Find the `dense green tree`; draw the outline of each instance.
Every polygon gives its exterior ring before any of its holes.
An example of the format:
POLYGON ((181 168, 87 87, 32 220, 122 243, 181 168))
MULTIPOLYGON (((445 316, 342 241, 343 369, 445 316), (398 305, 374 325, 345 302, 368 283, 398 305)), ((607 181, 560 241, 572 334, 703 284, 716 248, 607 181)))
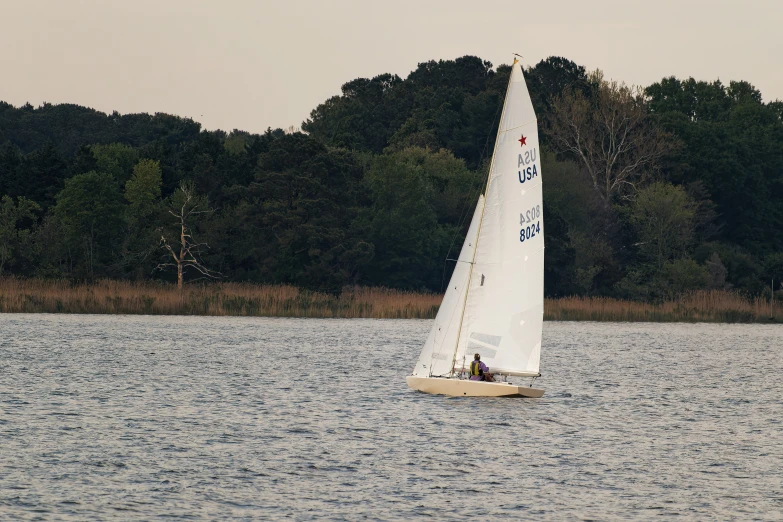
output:
POLYGON ((783 252, 776 253, 765 256, 764 262, 765 278, 769 278, 771 280, 777 281, 776 288, 783 283, 783 252))
POLYGON ((92 171, 66 180, 64 189, 57 194, 54 216, 61 223, 64 234, 63 239, 67 246, 75 270, 74 274, 94 277, 96 270, 117 262, 120 248, 120 238, 123 222, 123 209, 121 196, 117 183, 110 174, 92 171))
POLYGON ((246 186, 236 185, 223 191, 222 198, 226 205, 216 229, 226 245, 217 251, 213 260, 220 266, 232 266, 245 279, 268 282, 291 283, 327 291, 338 291, 343 285, 357 282, 359 268, 372 257, 373 245, 358 237, 354 224, 358 207, 367 203, 367 198, 361 189, 363 169, 361 156, 342 150, 329 150, 317 141, 303 134, 298 133, 269 138, 258 158, 253 181, 246 186))
POLYGON ((70 155, 83 145, 123 142, 136 148, 152 142, 160 141, 170 145, 176 145, 184 141, 188 141, 198 136, 200 132, 200 125, 190 119, 164 114, 135 114, 121 115, 115 112, 109 115, 92 109, 71 104, 54 105, 46 103, 36 108, 29 104, 16 108, 9 104, 0 102, 0 142, 11 141, 25 153, 40 149, 48 142, 54 143, 61 154, 70 155))
MULTIPOLYGON (((548 286, 546 291, 561 295, 568 292, 587 293, 606 293, 616 282, 620 268, 617 251, 622 246, 614 243, 619 234, 616 211, 606 204, 587 177, 581 172, 578 164, 570 161, 558 161, 555 155, 545 152, 542 157, 542 169, 544 177, 543 190, 547 248, 551 237, 553 244, 560 244, 561 256, 551 258, 567 263, 556 269, 561 274, 557 279, 557 286, 548 286), (551 227, 546 217, 551 214, 556 221, 551 227)), ((551 255, 547 249, 546 255, 551 255)))
POLYGON ((431 61, 422 63, 404 80, 389 74, 381 75, 371 79, 357 79, 342 86, 342 95, 331 98, 317 107, 303 125, 303 129, 325 144, 378 153, 390 145, 399 150, 409 147, 428 147, 435 150, 445 148, 452 151, 474 169, 490 153, 497 127, 498 108, 502 103, 509 71, 508 66, 493 72, 491 64, 476 57, 466 56, 455 60, 431 61), (503 76, 502 81, 494 81, 497 76, 503 76))
POLYGON ((698 82, 692 78, 684 81, 672 77, 646 88, 650 110, 667 130, 671 131, 684 144, 677 158, 677 166, 670 174, 672 180, 685 183, 699 182, 716 205, 721 240, 739 245, 757 255, 783 251, 783 236, 779 233, 783 226, 783 170, 783 126, 777 104, 762 104, 760 93, 747 82, 731 82, 728 87, 719 82, 698 82))
POLYGON ((35 218, 35 212, 41 210, 37 204, 22 197, 18 197, 16 203, 10 196, 3 196, 0 200, 0 275, 3 275, 5 268, 27 257, 32 250, 30 238, 31 229, 23 227, 25 221, 29 223, 35 218))
POLYGON ((366 279, 372 284, 388 284, 392 286, 416 289, 440 286, 442 271, 440 261, 445 257, 452 235, 457 232, 456 227, 445 227, 438 224, 437 215, 432 205, 433 189, 424 172, 404 153, 377 156, 366 176, 366 182, 374 203, 363 215, 366 232, 375 246, 375 255, 372 265, 366 269, 366 279))
POLYGON ((92 145, 90 149, 95 160, 95 170, 111 174, 121 185, 130 177, 134 166, 140 157, 137 149, 121 143, 112 143, 105 145, 92 145))
POLYGON ((20 195, 21 191, 19 186, 20 178, 20 172, 23 161, 23 156, 20 150, 9 141, 3 144, 0 148, 0 194, 20 195))
POLYGON ((30 266, 23 272, 15 272, 24 275, 33 274, 39 277, 47 277, 57 278, 77 276, 74 266, 75 260, 71 253, 71 245, 66 241, 63 224, 50 212, 43 217, 37 227, 33 229, 31 236, 35 258, 35 263, 30 266))
POLYGON ((637 232, 639 241, 637 247, 643 259, 653 263, 661 270, 668 261, 683 257, 692 245, 694 234, 694 222, 697 206, 683 188, 666 183, 656 182, 646 187, 638 192, 633 203, 629 208, 629 221, 637 232))
POLYGON ((664 279, 665 289, 662 293, 666 298, 672 298, 680 294, 703 289, 710 287, 711 279, 708 267, 698 264, 695 260, 684 258, 664 263, 661 273, 664 279))
POLYGON ((56 194, 63 186, 64 181, 68 175, 68 168, 67 161, 58 151, 53 142, 46 142, 42 147, 26 155, 17 175, 16 190, 14 195, 25 197, 38 203, 45 209, 49 208, 54 202, 56 194))
POLYGON ((724 288, 733 288, 751 294, 758 294, 765 289, 764 281, 761 279, 764 268, 760 260, 755 257, 738 245, 713 241, 700 244, 695 247, 693 253, 693 258, 698 262, 717 269, 717 273, 721 271, 720 266, 725 270, 725 281, 724 288))
MULTIPOLYGON (((404 78, 389 74, 344 83, 342 93, 317 106, 303 126, 309 135, 274 128, 260 134, 203 130, 191 120, 163 114, 107 114, 74 105, 15 106, 0 102, 0 185, 6 226, 14 213, 24 216, 5 230, 20 232, 1 267, 4 273, 60 277, 171 277, 153 268, 168 254, 159 244, 162 231, 175 252, 172 216, 163 206, 187 186, 214 211, 188 223, 188 231, 205 244, 200 262, 231 280, 286 283, 335 292, 345 285, 364 284, 439 290, 453 267, 450 261, 461 243, 489 165, 510 68, 467 56, 453 60, 426 61, 404 78)), ((594 294, 657 300, 698 288, 733 289, 753 295, 768 293, 771 279, 780 277, 783 217, 783 102, 764 103, 760 92, 747 82, 710 82, 666 78, 641 92, 587 74, 584 68, 562 57, 550 57, 524 71, 542 130, 555 128, 569 96, 591 146, 566 151, 551 135, 541 132, 546 243, 545 288, 547 295, 594 294)))
POLYGON ((544 222, 546 226, 545 241, 545 253, 544 284, 547 297, 559 297, 576 294, 575 269, 576 253, 568 238, 568 224, 556 210, 544 204, 544 222))
POLYGON ((541 117, 545 117, 552 112, 552 103, 566 91, 580 90, 585 96, 590 97, 593 85, 589 82, 585 68, 565 58, 552 56, 543 60, 525 72, 527 82, 536 113, 541 117))
POLYGON ((455 225, 461 225, 468 214, 467 209, 474 206, 486 180, 486 173, 469 170, 464 161, 455 157, 451 151, 443 149, 436 151, 415 147, 388 153, 395 163, 403 164, 419 172, 429 190, 428 196, 428 202, 433 208, 440 223, 455 225))
POLYGON ((247 151, 248 143, 251 138, 249 133, 234 129, 224 140, 223 145, 230 155, 239 155, 247 151))
POLYGON ((154 160, 143 159, 134 166, 132 175, 125 185, 124 195, 130 206, 129 210, 131 211, 133 216, 138 219, 146 219, 154 210, 157 203, 161 196, 162 174, 159 162, 154 160))
POLYGON ((342 85, 342 95, 333 97, 312 111, 310 117, 302 126, 303 130, 329 145, 379 153, 383 150, 394 131, 402 122, 404 111, 395 110, 401 104, 408 104, 394 88, 401 84, 401 79, 395 75, 384 74, 371 79, 360 78, 342 85))
POLYGON ((142 159, 134 166, 132 175, 125 185, 124 196, 128 204, 125 210, 125 239, 122 250, 123 264, 137 278, 142 278, 149 274, 153 268, 152 261, 159 246, 161 222, 162 203, 161 198, 162 175, 159 162, 154 160, 142 159))

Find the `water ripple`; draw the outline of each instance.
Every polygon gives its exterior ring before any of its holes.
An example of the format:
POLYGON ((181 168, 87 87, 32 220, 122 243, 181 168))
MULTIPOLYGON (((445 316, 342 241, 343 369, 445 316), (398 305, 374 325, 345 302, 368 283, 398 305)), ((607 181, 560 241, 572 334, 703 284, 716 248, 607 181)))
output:
POLYGON ((542 399, 445 398, 412 392, 404 382, 430 326, 428 321, 341 320, 115 316, 0 315, 0 514, 1 518, 83 520, 181 518, 202 520, 276 518, 339 520, 484 517, 547 520, 603 520, 660 517, 780 520, 783 507, 783 437, 780 376, 783 327, 774 325, 696 325, 545 323, 541 384, 548 391, 542 399))

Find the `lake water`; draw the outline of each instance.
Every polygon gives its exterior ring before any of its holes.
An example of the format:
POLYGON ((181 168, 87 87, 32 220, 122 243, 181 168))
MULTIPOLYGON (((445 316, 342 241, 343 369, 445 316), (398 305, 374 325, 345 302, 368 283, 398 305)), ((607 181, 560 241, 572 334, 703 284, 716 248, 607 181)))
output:
POLYGON ((411 391, 404 385, 431 323, 427 321, 113 316, 1 315, 0 320, 0 518, 85 520, 174 518, 203 519, 313 519, 507 518, 536 520, 650 518, 783 520, 783 421, 781 365, 783 325, 545 323, 540 386, 547 390, 543 399, 446 398, 411 391))

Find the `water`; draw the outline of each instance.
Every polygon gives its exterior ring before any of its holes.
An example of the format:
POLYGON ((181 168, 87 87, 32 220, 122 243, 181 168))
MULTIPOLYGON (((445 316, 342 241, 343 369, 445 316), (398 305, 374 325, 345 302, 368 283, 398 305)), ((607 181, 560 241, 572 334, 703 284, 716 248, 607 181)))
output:
POLYGON ((341 320, 110 316, 0 315, 0 518, 84 520, 174 518, 205 519, 385 519, 489 517, 539 520, 647 518, 783 519, 783 447, 781 361, 783 326, 545 323, 541 386, 548 390, 543 399, 446 398, 409 391, 404 382, 428 330, 430 321, 341 320))

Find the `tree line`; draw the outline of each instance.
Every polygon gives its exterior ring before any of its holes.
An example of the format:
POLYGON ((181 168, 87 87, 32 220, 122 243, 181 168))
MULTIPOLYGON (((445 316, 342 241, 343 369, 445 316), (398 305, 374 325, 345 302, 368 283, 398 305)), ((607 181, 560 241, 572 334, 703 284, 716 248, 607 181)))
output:
MULTIPOLYGON (((289 284, 333 293, 350 284, 437 291, 447 282, 477 198, 484 185, 510 69, 471 56, 422 63, 404 79, 390 74, 353 80, 313 110, 299 133, 268 129, 264 134, 202 130, 194 120, 163 114, 108 115, 77 105, 14 106, 0 102, 0 274, 47 278, 194 281, 202 278, 289 284)), ((737 289, 752 295, 768 294, 770 281, 783 279, 783 102, 766 102, 750 83, 667 78, 644 89, 613 82, 566 59, 553 56, 524 71, 541 128, 546 234, 546 295, 600 295, 654 301, 695 289, 737 289)))

